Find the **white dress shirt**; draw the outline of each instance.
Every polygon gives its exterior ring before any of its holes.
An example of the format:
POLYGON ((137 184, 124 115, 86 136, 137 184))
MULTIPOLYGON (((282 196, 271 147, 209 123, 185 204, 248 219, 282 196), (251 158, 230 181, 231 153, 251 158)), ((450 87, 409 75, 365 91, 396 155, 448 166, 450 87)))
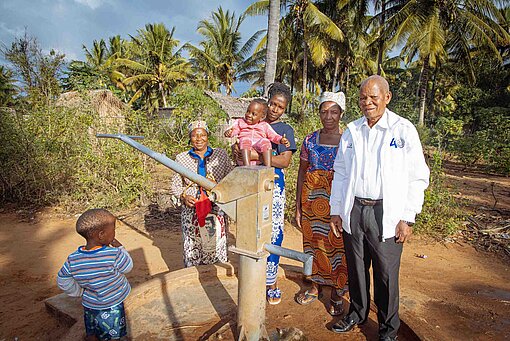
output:
MULTIPOLYGON (((382 222, 384 239, 395 236, 396 226, 400 220, 414 222, 416 214, 421 212, 424 199, 424 192, 429 182, 429 170, 426 164, 418 132, 411 122, 386 109, 386 113, 372 129, 378 136, 381 132, 384 136, 380 147, 376 148, 380 163, 379 175, 382 180, 383 216, 382 222)), ((351 233, 350 226, 350 216, 354 204, 355 190, 363 177, 371 179, 379 177, 361 174, 371 167, 362 167, 365 158, 369 153, 365 152, 363 147, 362 126, 366 119, 362 117, 348 124, 348 128, 342 135, 334 165, 334 175, 330 197, 331 215, 339 215, 342 220, 342 228, 347 233, 351 233)), ((373 196, 369 193, 360 192, 364 196, 373 196)), ((376 199, 380 197, 374 195, 371 199, 376 199)), ((374 141, 373 145, 378 146, 374 141)))
POLYGON ((356 197, 375 200, 383 199, 383 194, 381 171, 381 152, 385 131, 388 127, 387 116, 386 111, 376 124, 371 129, 369 126, 366 117, 360 129, 362 137, 362 146, 363 156, 361 162, 361 178, 356 183, 354 193, 356 197))

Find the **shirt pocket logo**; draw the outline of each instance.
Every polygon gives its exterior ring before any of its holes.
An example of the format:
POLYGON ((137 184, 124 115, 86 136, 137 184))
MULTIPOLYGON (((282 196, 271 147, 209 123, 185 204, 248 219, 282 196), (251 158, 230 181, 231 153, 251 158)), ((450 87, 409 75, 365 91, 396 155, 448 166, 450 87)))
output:
POLYGON ((404 148, 405 144, 405 140, 401 138, 392 138, 392 139, 390 143, 390 147, 399 148, 404 148))

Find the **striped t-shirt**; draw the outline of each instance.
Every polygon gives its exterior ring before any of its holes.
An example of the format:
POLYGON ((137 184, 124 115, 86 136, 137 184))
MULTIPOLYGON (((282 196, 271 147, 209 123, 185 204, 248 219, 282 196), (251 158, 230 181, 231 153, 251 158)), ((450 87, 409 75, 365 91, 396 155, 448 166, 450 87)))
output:
POLYGON ((67 260, 59 272, 57 278, 57 284, 65 292, 72 296, 80 296, 82 293, 82 305, 88 308, 100 310, 110 308, 123 302, 128 295, 131 289, 130 285, 124 274, 130 271, 133 266, 132 260, 129 254, 122 246, 117 248, 104 245, 100 249, 88 250, 81 247, 76 251, 69 255, 67 260))

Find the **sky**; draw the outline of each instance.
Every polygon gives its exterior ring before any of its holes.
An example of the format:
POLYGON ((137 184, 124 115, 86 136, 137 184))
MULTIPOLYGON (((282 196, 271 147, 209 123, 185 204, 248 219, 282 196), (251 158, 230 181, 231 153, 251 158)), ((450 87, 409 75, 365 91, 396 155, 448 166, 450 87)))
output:
MULTIPOLYGON (((180 40, 181 45, 187 42, 197 45, 202 37, 195 31, 200 20, 210 18, 211 13, 220 6, 225 10, 233 11, 239 16, 253 0, 66 0, 0 0, 0 44, 8 46, 17 37, 21 37, 26 30, 30 36, 36 37, 42 49, 47 52, 53 49, 66 55, 66 60, 84 60, 83 45, 91 48, 93 40, 105 39, 118 34, 125 39, 129 39, 129 35, 136 35, 137 31, 149 23, 163 23, 170 29, 175 26, 174 38, 180 40)), ((241 30, 243 42, 258 30, 267 28, 267 16, 247 17, 241 25, 241 30)), ((249 85, 244 83, 236 83, 236 95, 240 95, 248 89, 249 85)))

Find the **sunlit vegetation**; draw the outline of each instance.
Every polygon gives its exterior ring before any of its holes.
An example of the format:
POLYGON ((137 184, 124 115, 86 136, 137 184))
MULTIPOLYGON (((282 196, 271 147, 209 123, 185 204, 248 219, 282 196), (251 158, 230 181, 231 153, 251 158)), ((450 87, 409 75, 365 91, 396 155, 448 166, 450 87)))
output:
MULTIPOLYGON (((214 126, 225 115, 218 105, 203 93, 205 89, 233 95, 237 81, 244 81, 253 85, 246 95, 263 94, 266 32, 261 30, 249 37, 242 37, 241 28, 247 15, 267 15, 270 0, 253 1, 244 13, 236 13, 220 7, 195 25, 201 39, 197 44, 181 43, 174 34, 181 29, 169 23, 149 23, 134 32, 122 32, 109 38, 99 37, 91 42, 83 42, 84 59, 68 61, 63 54, 52 50, 44 53, 36 38, 27 33, 0 47, 5 64, 0 66, 0 181, 0 200, 25 204, 101 205, 123 207, 139 203, 141 197, 151 197, 153 163, 128 148, 106 141, 97 142, 91 133, 101 130, 117 131, 146 136, 146 144, 172 155, 188 147, 185 126, 199 114, 214 126), (91 92, 105 89, 118 101, 123 123, 117 126, 106 125, 103 115, 95 111, 91 92), (62 106, 62 93, 75 91, 80 94, 81 106, 62 106), (160 115, 162 108, 172 108, 170 117, 160 115)), ((378 73, 388 78, 394 97, 389 108, 418 125, 426 150, 434 150, 434 185, 426 196, 444 206, 450 199, 441 184, 441 160, 445 158, 510 175, 510 8, 506 2, 495 0, 398 0, 360 0, 318 1, 281 1, 275 79, 290 85, 294 96, 288 112, 288 120, 296 128, 298 139, 317 128, 316 99, 321 91, 344 91, 347 95, 346 122, 360 116, 357 101, 357 88, 362 78, 378 73)), ((287 210, 292 210, 293 185, 296 161, 288 172, 289 189, 287 210)), ((432 210, 422 218, 423 225, 433 218, 432 210)))

